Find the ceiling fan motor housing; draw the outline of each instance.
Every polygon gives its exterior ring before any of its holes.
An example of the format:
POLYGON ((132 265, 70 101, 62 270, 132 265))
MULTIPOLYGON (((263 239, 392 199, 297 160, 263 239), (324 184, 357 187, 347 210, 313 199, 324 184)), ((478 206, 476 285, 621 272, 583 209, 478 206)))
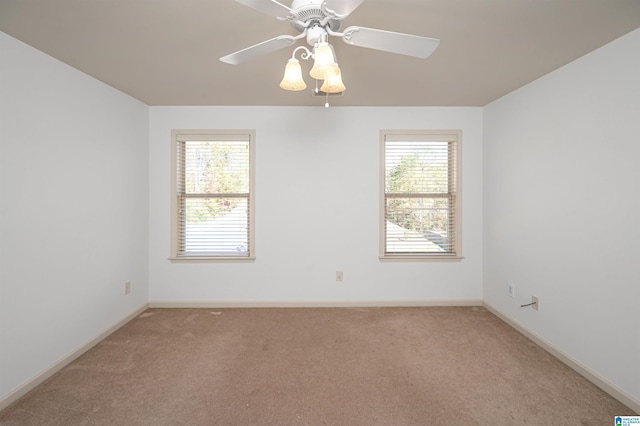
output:
MULTIPOLYGON (((296 30, 301 33, 307 28, 312 28, 314 22, 319 24, 328 17, 323 11, 322 6, 325 0, 293 0, 291 8, 297 16, 299 20, 293 20, 291 23, 296 30)), ((340 19, 328 19, 326 26, 333 31, 338 31, 341 25, 340 19)))

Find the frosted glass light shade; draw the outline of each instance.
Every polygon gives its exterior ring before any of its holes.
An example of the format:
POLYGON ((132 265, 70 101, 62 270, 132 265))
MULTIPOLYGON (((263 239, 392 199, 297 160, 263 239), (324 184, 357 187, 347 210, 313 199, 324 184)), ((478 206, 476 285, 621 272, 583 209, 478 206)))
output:
POLYGON ((279 86, 283 89, 293 91, 300 91, 306 89, 307 86, 302 77, 302 73, 300 64, 298 60, 294 58, 290 58, 286 64, 284 76, 279 86))
POLYGON ((335 63, 330 65, 323 84, 320 89, 322 91, 326 93, 338 93, 342 92, 346 90, 346 86, 342 82, 341 74, 339 66, 335 63))
POLYGON ((335 63, 335 59, 333 55, 333 51, 331 47, 328 43, 324 42, 325 43, 320 43, 315 47, 314 52, 314 63, 313 67, 310 72, 310 76, 315 79, 320 80, 324 80, 327 71, 329 67, 332 63, 335 63))

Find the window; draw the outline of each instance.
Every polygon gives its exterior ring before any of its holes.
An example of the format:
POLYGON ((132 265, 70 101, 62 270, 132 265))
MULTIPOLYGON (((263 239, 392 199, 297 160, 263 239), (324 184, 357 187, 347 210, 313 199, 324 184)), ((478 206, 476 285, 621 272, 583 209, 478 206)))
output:
POLYGON ((254 245, 253 159, 255 131, 191 131, 177 130, 172 132, 173 169, 172 196, 172 237, 171 260, 246 260, 255 258, 254 245))
POLYGON ((404 131, 382 130, 381 135, 381 242, 380 255, 381 259, 415 259, 426 260, 437 259, 441 260, 461 258, 460 211, 459 160, 461 144, 461 131, 404 131))

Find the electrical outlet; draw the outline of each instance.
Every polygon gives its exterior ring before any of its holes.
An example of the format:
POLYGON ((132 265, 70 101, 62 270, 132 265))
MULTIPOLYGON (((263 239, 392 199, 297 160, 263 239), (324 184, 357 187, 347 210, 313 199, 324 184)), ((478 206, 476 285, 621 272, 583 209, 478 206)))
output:
POLYGON ((340 282, 343 281, 343 271, 336 271, 336 281, 340 282))
POLYGON ((131 291, 131 283, 130 281, 126 281, 124 285, 124 293, 125 295, 130 293, 131 291))
POLYGON ((509 282, 508 284, 507 282, 507 295, 512 298, 516 297, 515 296, 515 287, 513 283, 509 282))
POLYGON ((531 307, 535 310, 539 310, 539 300, 537 296, 533 296, 532 294, 531 299, 531 303, 532 303, 531 307))

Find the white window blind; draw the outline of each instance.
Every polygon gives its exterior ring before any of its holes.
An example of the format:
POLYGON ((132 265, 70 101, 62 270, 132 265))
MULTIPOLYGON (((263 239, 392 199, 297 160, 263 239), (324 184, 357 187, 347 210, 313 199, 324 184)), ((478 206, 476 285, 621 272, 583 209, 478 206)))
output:
POLYGON ((212 133, 194 134, 174 133, 174 150, 175 178, 174 227, 173 258, 253 258, 252 175, 252 133, 228 133, 222 134, 212 133))
POLYGON ((408 257, 452 257, 459 256, 459 236, 458 161, 457 154, 460 136, 458 131, 436 133, 427 131, 409 134, 402 132, 394 133, 387 131, 382 134, 382 151, 384 180, 383 184, 382 229, 381 257, 403 256, 408 257))

